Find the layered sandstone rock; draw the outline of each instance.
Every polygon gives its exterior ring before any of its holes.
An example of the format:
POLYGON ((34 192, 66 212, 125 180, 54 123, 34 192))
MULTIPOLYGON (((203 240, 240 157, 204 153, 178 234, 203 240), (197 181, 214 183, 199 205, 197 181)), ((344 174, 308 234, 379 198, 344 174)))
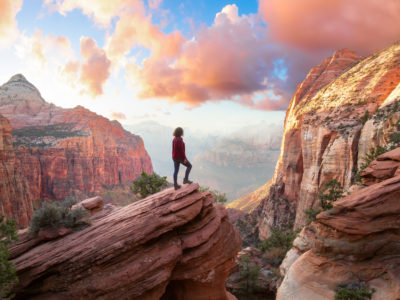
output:
POLYGON ((364 170, 361 174, 362 178, 362 184, 367 186, 383 181, 383 180, 391 178, 395 176, 400 175, 400 147, 379 156, 366 168, 364 170))
POLYGON ((90 226, 55 240, 32 246, 32 239, 21 239, 10 251, 20 281, 14 290, 17 299, 195 299, 234 299, 225 291, 225 281, 229 273, 241 244, 238 232, 228 221, 226 210, 221 206, 213 203, 213 195, 199 192, 197 183, 185 186, 179 190, 168 189, 122 208, 115 208, 102 216, 93 218, 90 226))
POLYGON ((274 192, 264 199, 256 211, 259 221, 260 238, 264 239, 269 236, 271 227, 287 225, 294 221, 294 228, 300 228, 305 225, 307 218, 304 212, 307 208, 319 206, 317 197, 320 187, 334 178, 343 185, 346 191, 352 186, 358 168, 372 147, 381 146, 391 143, 400 121, 399 105, 400 97, 400 43, 398 42, 390 47, 361 60, 354 52, 343 50, 336 52, 333 57, 326 60, 320 65, 312 69, 305 79, 297 88, 286 114, 284 134, 280 157, 274 175, 272 188, 274 192))
POLYGON ((141 138, 123 129, 117 121, 111 121, 80 106, 70 109, 64 109, 44 101, 38 90, 21 75, 16 75, 0 88, 0 113, 10 120, 13 131, 13 137, 17 166, 25 176, 29 184, 29 191, 33 199, 61 199, 74 194, 79 197, 90 196, 104 188, 127 183, 134 180, 142 171, 153 173, 152 165, 141 138))
POLYGON ((334 299, 335 289, 339 284, 346 282, 362 283, 376 290, 373 294, 373 299, 398 299, 400 295, 400 259, 398 254, 400 250, 400 223, 399 219, 400 211, 400 175, 365 188, 334 203, 333 209, 319 214, 316 221, 312 223, 313 232, 315 233, 312 248, 295 261, 287 273, 278 291, 277 299, 304 299, 311 300, 334 299))
POLYGON ((30 216, 33 212, 31 195, 28 190, 28 183, 18 168, 12 141, 12 131, 8 120, 1 115, 0 116, 0 215, 2 215, 9 219, 14 219, 18 220, 20 226, 28 226, 30 216))

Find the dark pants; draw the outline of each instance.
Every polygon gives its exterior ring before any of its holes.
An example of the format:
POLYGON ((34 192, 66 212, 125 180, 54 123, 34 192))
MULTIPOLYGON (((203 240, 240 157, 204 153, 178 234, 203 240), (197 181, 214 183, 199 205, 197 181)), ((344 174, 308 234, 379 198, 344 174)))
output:
POLYGON ((190 162, 187 159, 185 164, 182 160, 174 160, 174 175, 173 173, 174 184, 177 184, 177 178, 179 170, 180 164, 184 164, 182 165, 186 166, 185 179, 188 180, 189 178, 189 174, 191 170, 192 166, 190 162))

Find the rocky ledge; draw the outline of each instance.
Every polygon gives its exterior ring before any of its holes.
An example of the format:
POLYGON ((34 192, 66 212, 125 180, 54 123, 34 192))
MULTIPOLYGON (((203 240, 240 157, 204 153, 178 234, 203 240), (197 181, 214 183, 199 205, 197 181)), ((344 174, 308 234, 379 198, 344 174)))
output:
POLYGON ((90 226, 49 241, 42 241, 36 245, 32 238, 22 238, 11 250, 11 256, 19 278, 19 284, 13 289, 17 299, 197 299, 236 299, 225 290, 225 281, 233 265, 241 244, 239 234, 229 221, 224 207, 214 203, 213 195, 199 192, 197 184, 186 185, 179 190, 168 189, 142 200, 121 208, 104 209, 92 215, 90 226))
POLYGON ((396 169, 387 168, 386 164, 390 162, 394 167, 398 159, 399 148, 380 156, 377 160, 373 161, 362 175, 363 181, 371 185, 365 188, 354 192, 346 197, 335 202, 332 209, 321 213, 308 229, 308 245, 311 249, 302 254, 289 268, 279 289, 277 299, 305 299, 309 300, 326 299, 333 299, 337 287, 342 284, 353 284, 361 286, 368 286, 373 292, 372 299, 400 299, 400 293, 400 182, 400 175, 396 174, 396 169))

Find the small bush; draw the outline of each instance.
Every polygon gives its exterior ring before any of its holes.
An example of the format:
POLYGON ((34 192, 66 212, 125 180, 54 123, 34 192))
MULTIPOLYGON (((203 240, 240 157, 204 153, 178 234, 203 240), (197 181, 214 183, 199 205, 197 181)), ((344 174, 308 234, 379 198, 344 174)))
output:
POLYGON ((208 191, 214 196, 216 204, 217 203, 225 204, 227 201, 226 193, 223 193, 216 190, 213 190, 208 187, 200 187, 199 190, 200 192, 204 192, 208 191))
POLYGON ((360 166, 360 167, 355 176, 355 181, 359 183, 361 183, 361 173, 368 167, 370 163, 378 157, 378 156, 387 152, 391 149, 390 148, 386 146, 378 146, 370 149, 370 150, 365 156, 363 159, 363 163, 360 166))
POLYGON ((68 199, 60 203, 52 202, 54 203, 44 202, 41 208, 35 211, 31 219, 29 231, 32 234, 36 234, 42 229, 52 228, 56 229, 61 227, 72 228, 76 226, 80 221, 87 213, 86 210, 81 207, 79 207, 73 210, 71 208, 75 201, 68 199))
POLYGON ((375 289, 371 289, 364 283, 342 283, 337 286, 335 290, 336 291, 335 296, 335 300, 364 300, 371 299, 373 294, 375 291, 375 289))
POLYGON ((332 180, 328 182, 324 185, 324 186, 320 191, 318 195, 318 199, 320 200, 320 205, 323 211, 333 208, 331 207, 333 207, 332 203, 339 199, 343 197, 343 188, 341 184, 336 180, 332 180))
POLYGON ((367 122, 370 117, 369 112, 368 110, 367 110, 364 115, 360 118, 360 121, 362 124, 363 125, 367 122))
POLYGON ((239 270, 242 280, 240 284, 240 294, 245 295, 252 297, 254 293, 258 291, 258 277, 261 267, 251 262, 248 255, 242 255, 239 259, 239 270))
POLYGON ((166 179, 166 176, 162 177, 156 174, 157 173, 149 174, 148 174, 143 171, 140 177, 135 181, 133 183, 130 188, 132 193, 137 194, 139 193, 141 198, 145 198, 150 195, 161 191, 163 188, 168 186, 168 183, 166 179))
POLYGON ((318 198, 320 202, 319 205, 319 209, 310 208, 304 211, 308 218, 307 226, 308 225, 315 220, 317 215, 323 211, 329 210, 333 208, 333 202, 343 197, 343 188, 341 184, 336 180, 331 180, 325 184, 323 188, 321 188, 319 193, 318 198))
POLYGON ((4 216, 0 216, 0 299, 5 299, 9 297, 11 298, 10 293, 11 285, 18 282, 18 279, 16 275, 16 271, 13 265, 9 260, 9 246, 12 242, 17 240, 16 223, 14 220, 6 220, 4 216))
POLYGON ((314 208, 310 208, 306 210, 305 209, 305 213, 307 216, 308 222, 307 220, 307 225, 308 225, 312 224, 310 223, 315 220, 317 215, 321 212, 323 211, 319 209, 318 210, 312 209, 314 208))
POLYGON ((270 237, 258 244, 258 248, 263 252, 267 251, 271 254, 272 258, 277 260, 273 264, 279 265, 282 261, 288 251, 292 248, 293 242, 297 235, 299 231, 281 230, 277 228, 272 228, 270 237))

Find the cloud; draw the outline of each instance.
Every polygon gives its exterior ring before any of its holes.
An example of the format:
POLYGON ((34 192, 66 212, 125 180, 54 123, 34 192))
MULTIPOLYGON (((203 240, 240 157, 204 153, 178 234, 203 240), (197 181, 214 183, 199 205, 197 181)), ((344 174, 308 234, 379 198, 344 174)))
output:
POLYGON ((20 34, 16 43, 15 44, 16 55, 25 60, 28 64, 32 64, 42 69, 45 68, 50 59, 55 65, 59 65, 65 63, 65 60, 71 58, 74 54, 69 39, 63 36, 43 35, 42 31, 37 28, 31 36, 27 36, 23 33, 20 34))
POLYGON ((369 54, 374 51, 389 45, 400 38, 400 1, 396 0, 323 0, 299 0, 295 1, 289 0, 259 0, 259 10, 274 40, 288 45, 302 48, 309 51, 334 50, 346 47, 358 51, 363 54, 369 54))
POLYGON ((19 33, 17 23, 15 19, 16 15, 20 10, 22 6, 22 0, 0 0, 0 47, 5 47, 9 45, 17 38, 19 33))
POLYGON ((107 55, 115 62, 122 61, 132 48, 138 45, 144 46, 146 48, 151 49, 152 57, 161 57, 165 56, 169 57, 176 56, 179 52, 184 39, 180 32, 176 31, 166 34, 160 30, 157 26, 152 24, 150 16, 145 16, 139 13, 122 13, 116 24, 114 33, 107 39, 106 46, 107 55))
POLYGON ((114 110, 111 114, 111 118, 117 120, 126 120, 126 115, 124 113, 120 112, 114 112, 114 110))
POLYGON ((45 5, 51 9, 49 10, 57 11, 63 15, 76 9, 81 9, 83 13, 93 19, 98 26, 103 27, 107 27, 111 25, 111 21, 117 16, 124 12, 130 12, 135 11, 144 14, 144 9, 143 2, 139 0, 87 0, 83 1, 79 0, 45 0, 45 5))
POLYGON ((181 52, 175 57, 171 58, 164 56, 153 56, 143 61, 142 67, 132 63, 127 66, 127 78, 132 84, 136 83, 141 89, 138 96, 142 98, 165 98, 173 102, 183 102, 195 107, 206 101, 233 100, 243 96, 250 100, 252 93, 275 88, 281 80, 273 72, 274 68, 273 61, 280 58, 278 49, 268 43, 264 35, 265 31, 256 16, 239 16, 237 5, 227 5, 221 12, 216 15, 214 22, 210 27, 203 27, 198 31, 193 39, 187 41, 183 44, 181 52))
POLYGON ((82 37, 80 41, 80 53, 83 60, 81 66, 80 83, 84 86, 83 92, 88 94, 94 97, 103 93, 103 86, 106 81, 110 75, 110 68, 111 62, 107 57, 104 50, 100 49, 97 45, 94 39, 86 37, 82 37))

